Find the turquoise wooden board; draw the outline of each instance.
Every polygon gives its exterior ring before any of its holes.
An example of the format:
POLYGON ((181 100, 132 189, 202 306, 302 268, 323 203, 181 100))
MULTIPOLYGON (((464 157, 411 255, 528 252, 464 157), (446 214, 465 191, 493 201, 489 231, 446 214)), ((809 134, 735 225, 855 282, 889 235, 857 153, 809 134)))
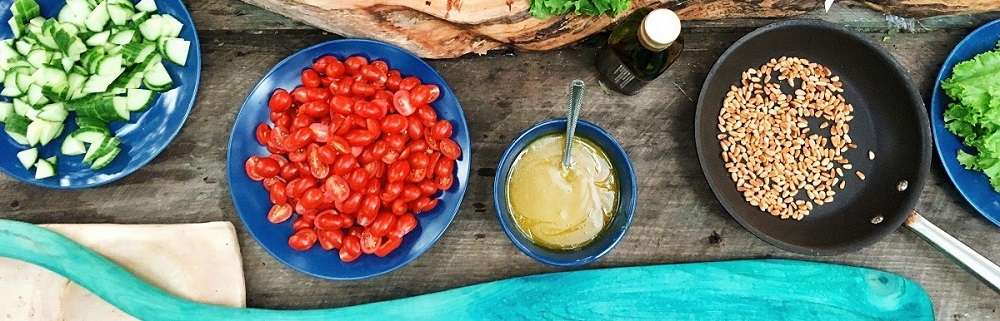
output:
POLYGON ((928 295, 918 284, 895 274, 864 268, 791 260, 743 260, 599 269, 553 273, 501 280, 408 298, 341 308, 310 310, 275 310, 224 307, 197 303, 175 297, 143 281, 111 261, 58 234, 31 224, 0 219, 0 256, 23 260, 43 267, 74 281, 129 314, 146 321, 198 321, 371 320, 745 320, 805 320, 812 321, 879 320, 934 320, 933 309, 928 295))

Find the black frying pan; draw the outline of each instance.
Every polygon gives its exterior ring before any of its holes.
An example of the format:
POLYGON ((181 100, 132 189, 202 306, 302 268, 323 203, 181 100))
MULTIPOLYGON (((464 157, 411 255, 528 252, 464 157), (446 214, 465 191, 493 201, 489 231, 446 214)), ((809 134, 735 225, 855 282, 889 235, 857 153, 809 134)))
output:
MULTIPOLYGON (((701 166, 711 188, 722 205, 739 223, 760 238, 778 247, 795 252, 816 255, 830 255, 856 250, 876 242, 905 223, 926 224, 925 231, 933 227, 913 211, 929 173, 931 158, 931 138, 928 117, 922 99, 900 65, 881 47, 859 34, 829 23, 817 20, 791 20, 762 27, 741 38, 724 53, 708 74, 699 97, 695 128, 696 144, 701 166), (866 174, 864 182, 846 172, 847 189, 837 194, 834 202, 816 207, 804 220, 782 220, 751 206, 737 190, 724 167, 718 137, 718 118, 724 98, 731 85, 739 84, 742 71, 763 65, 770 59, 783 56, 796 56, 825 65, 844 82, 844 96, 855 108, 850 134, 858 147, 846 153, 854 168, 866 174), (869 160, 868 150, 875 152, 875 160, 869 160)), ((926 235, 940 229, 921 234, 937 243, 950 240, 937 240, 942 235, 926 235)), ((987 260, 966 247, 971 254, 990 264, 987 260)), ((994 272, 995 282, 1000 285, 1000 272, 994 272)), ((951 253, 962 260, 965 253, 951 253)), ((978 261, 965 265, 977 265, 978 261)))

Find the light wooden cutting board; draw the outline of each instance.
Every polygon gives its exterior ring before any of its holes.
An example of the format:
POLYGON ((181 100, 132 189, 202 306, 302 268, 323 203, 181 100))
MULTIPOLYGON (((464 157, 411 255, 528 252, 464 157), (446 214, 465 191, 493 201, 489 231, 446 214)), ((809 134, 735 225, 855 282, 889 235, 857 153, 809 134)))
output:
MULTIPOLYGON (((42 225, 99 253, 129 270, 145 280, 175 295, 199 302, 235 307, 245 307, 245 286, 240 251, 234 228, 230 222, 211 222, 198 224, 154 225, 73 224, 42 225)), ((22 261, 0 258, 0 321, 129 321, 136 320, 91 293, 59 275, 22 261)))

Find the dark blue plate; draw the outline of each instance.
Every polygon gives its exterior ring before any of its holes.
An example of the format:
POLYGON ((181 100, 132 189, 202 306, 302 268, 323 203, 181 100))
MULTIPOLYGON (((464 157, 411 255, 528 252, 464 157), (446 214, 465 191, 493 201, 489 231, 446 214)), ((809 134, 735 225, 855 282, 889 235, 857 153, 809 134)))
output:
POLYGON ((458 212, 467 187, 470 172, 471 156, 469 132, 462 108, 454 94, 440 75, 415 55, 397 47, 370 40, 345 39, 326 42, 296 52, 273 67, 252 90, 242 106, 234 124, 228 148, 227 164, 228 180, 236 210, 253 237, 272 255, 280 261, 300 271, 317 277, 336 280, 364 279, 388 273, 410 262, 429 249, 444 232, 458 212), (271 205, 267 193, 260 182, 253 181, 245 174, 244 161, 252 155, 268 155, 268 151, 255 140, 255 128, 261 123, 269 120, 268 100, 275 88, 282 88, 290 91, 301 84, 300 72, 313 64, 314 59, 330 53, 340 59, 359 54, 371 60, 385 60, 391 68, 400 70, 403 76, 416 76, 426 83, 436 84, 442 90, 439 99, 432 104, 440 119, 448 119, 453 125, 453 138, 462 148, 462 157, 458 160, 455 171, 457 179, 451 188, 438 196, 440 204, 431 211, 416 215, 419 222, 418 228, 404 236, 401 246, 389 255, 381 258, 366 254, 352 263, 341 263, 337 252, 328 252, 317 246, 306 252, 293 251, 286 242, 292 231, 292 220, 276 225, 265 219, 271 205))
POLYGON ((954 66, 963 61, 968 60, 981 53, 994 49, 1000 39, 1000 20, 995 20, 977 29, 964 38, 953 50, 945 61, 937 77, 932 97, 930 117, 937 153, 948 176, 960 193, 978 212, 996 225, 1000 226, 1000 193, 995 192, 984 173, 965 169, 957 160, 956 154, 959 149, 965 149, 971 152, 971 148, 963 146, 960 139, 945 128, 943 113, 947 106, 952 100, 941 90, 941 82, 950 77, 954 66))
MULTIPOLYGON (((150 162, 170 143, 180 130, 193 107, 200 79, 201 67, 200 47, 194 24, 184 5, 178 0, 156 0, 159 12, 172 15, 184 24, 180 37, 192 42, 186 67, 182 67, 172 63, 164 63, 176 86, 168 92, 160 93, 151 107, 145 112, 133 113, 130 121, 113 123, 110 128, 121 141, 122 151, 110 165, 97 171, 92 170, 82 162, 82 156, 63 156, 59 151, 63 138, 76 129, 74 113, 66 120, 63 133, 46 146, 40 149, 40 158, 59 155, 56 176, 40 180, 34 179, 34 172, 24 168, 16 158, 16 153, 28 147, 16 143, 4 133, 0 132, 0 171, 20 181, 55 189, 75 189, 92 187, 112 182, 128 175, 150 162)), ((0 34, 0 39, 12 38, 12 33, 6 22, 11 16, 10 8, 14 0, 0 0, 0 34)), ((38 0, 43 17, 54 17, 66 2, 61 0, 38 0)))

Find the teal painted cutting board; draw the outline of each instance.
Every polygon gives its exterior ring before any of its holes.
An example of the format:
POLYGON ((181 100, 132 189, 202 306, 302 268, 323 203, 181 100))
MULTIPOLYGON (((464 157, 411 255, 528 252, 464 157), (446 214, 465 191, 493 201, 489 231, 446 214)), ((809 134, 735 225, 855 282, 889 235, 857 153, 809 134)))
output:
POLYGON ((743 260, 599 269, 554 273, 501 280, 408 298, 341 308, 297 311, 223 307, 197 303, 175 297, 141 280, 109 260, 56 233, 30 224, 0 219, 0 255, 36 264, 74 281, 123 311, 143 320, 154 321, 183 321, 386 320, 400 321, 415 320, 805 320, 809 321, 884 320, 934 320, 930 298, 918 284, 895 274, 864 268, 790 260, 743 260))

